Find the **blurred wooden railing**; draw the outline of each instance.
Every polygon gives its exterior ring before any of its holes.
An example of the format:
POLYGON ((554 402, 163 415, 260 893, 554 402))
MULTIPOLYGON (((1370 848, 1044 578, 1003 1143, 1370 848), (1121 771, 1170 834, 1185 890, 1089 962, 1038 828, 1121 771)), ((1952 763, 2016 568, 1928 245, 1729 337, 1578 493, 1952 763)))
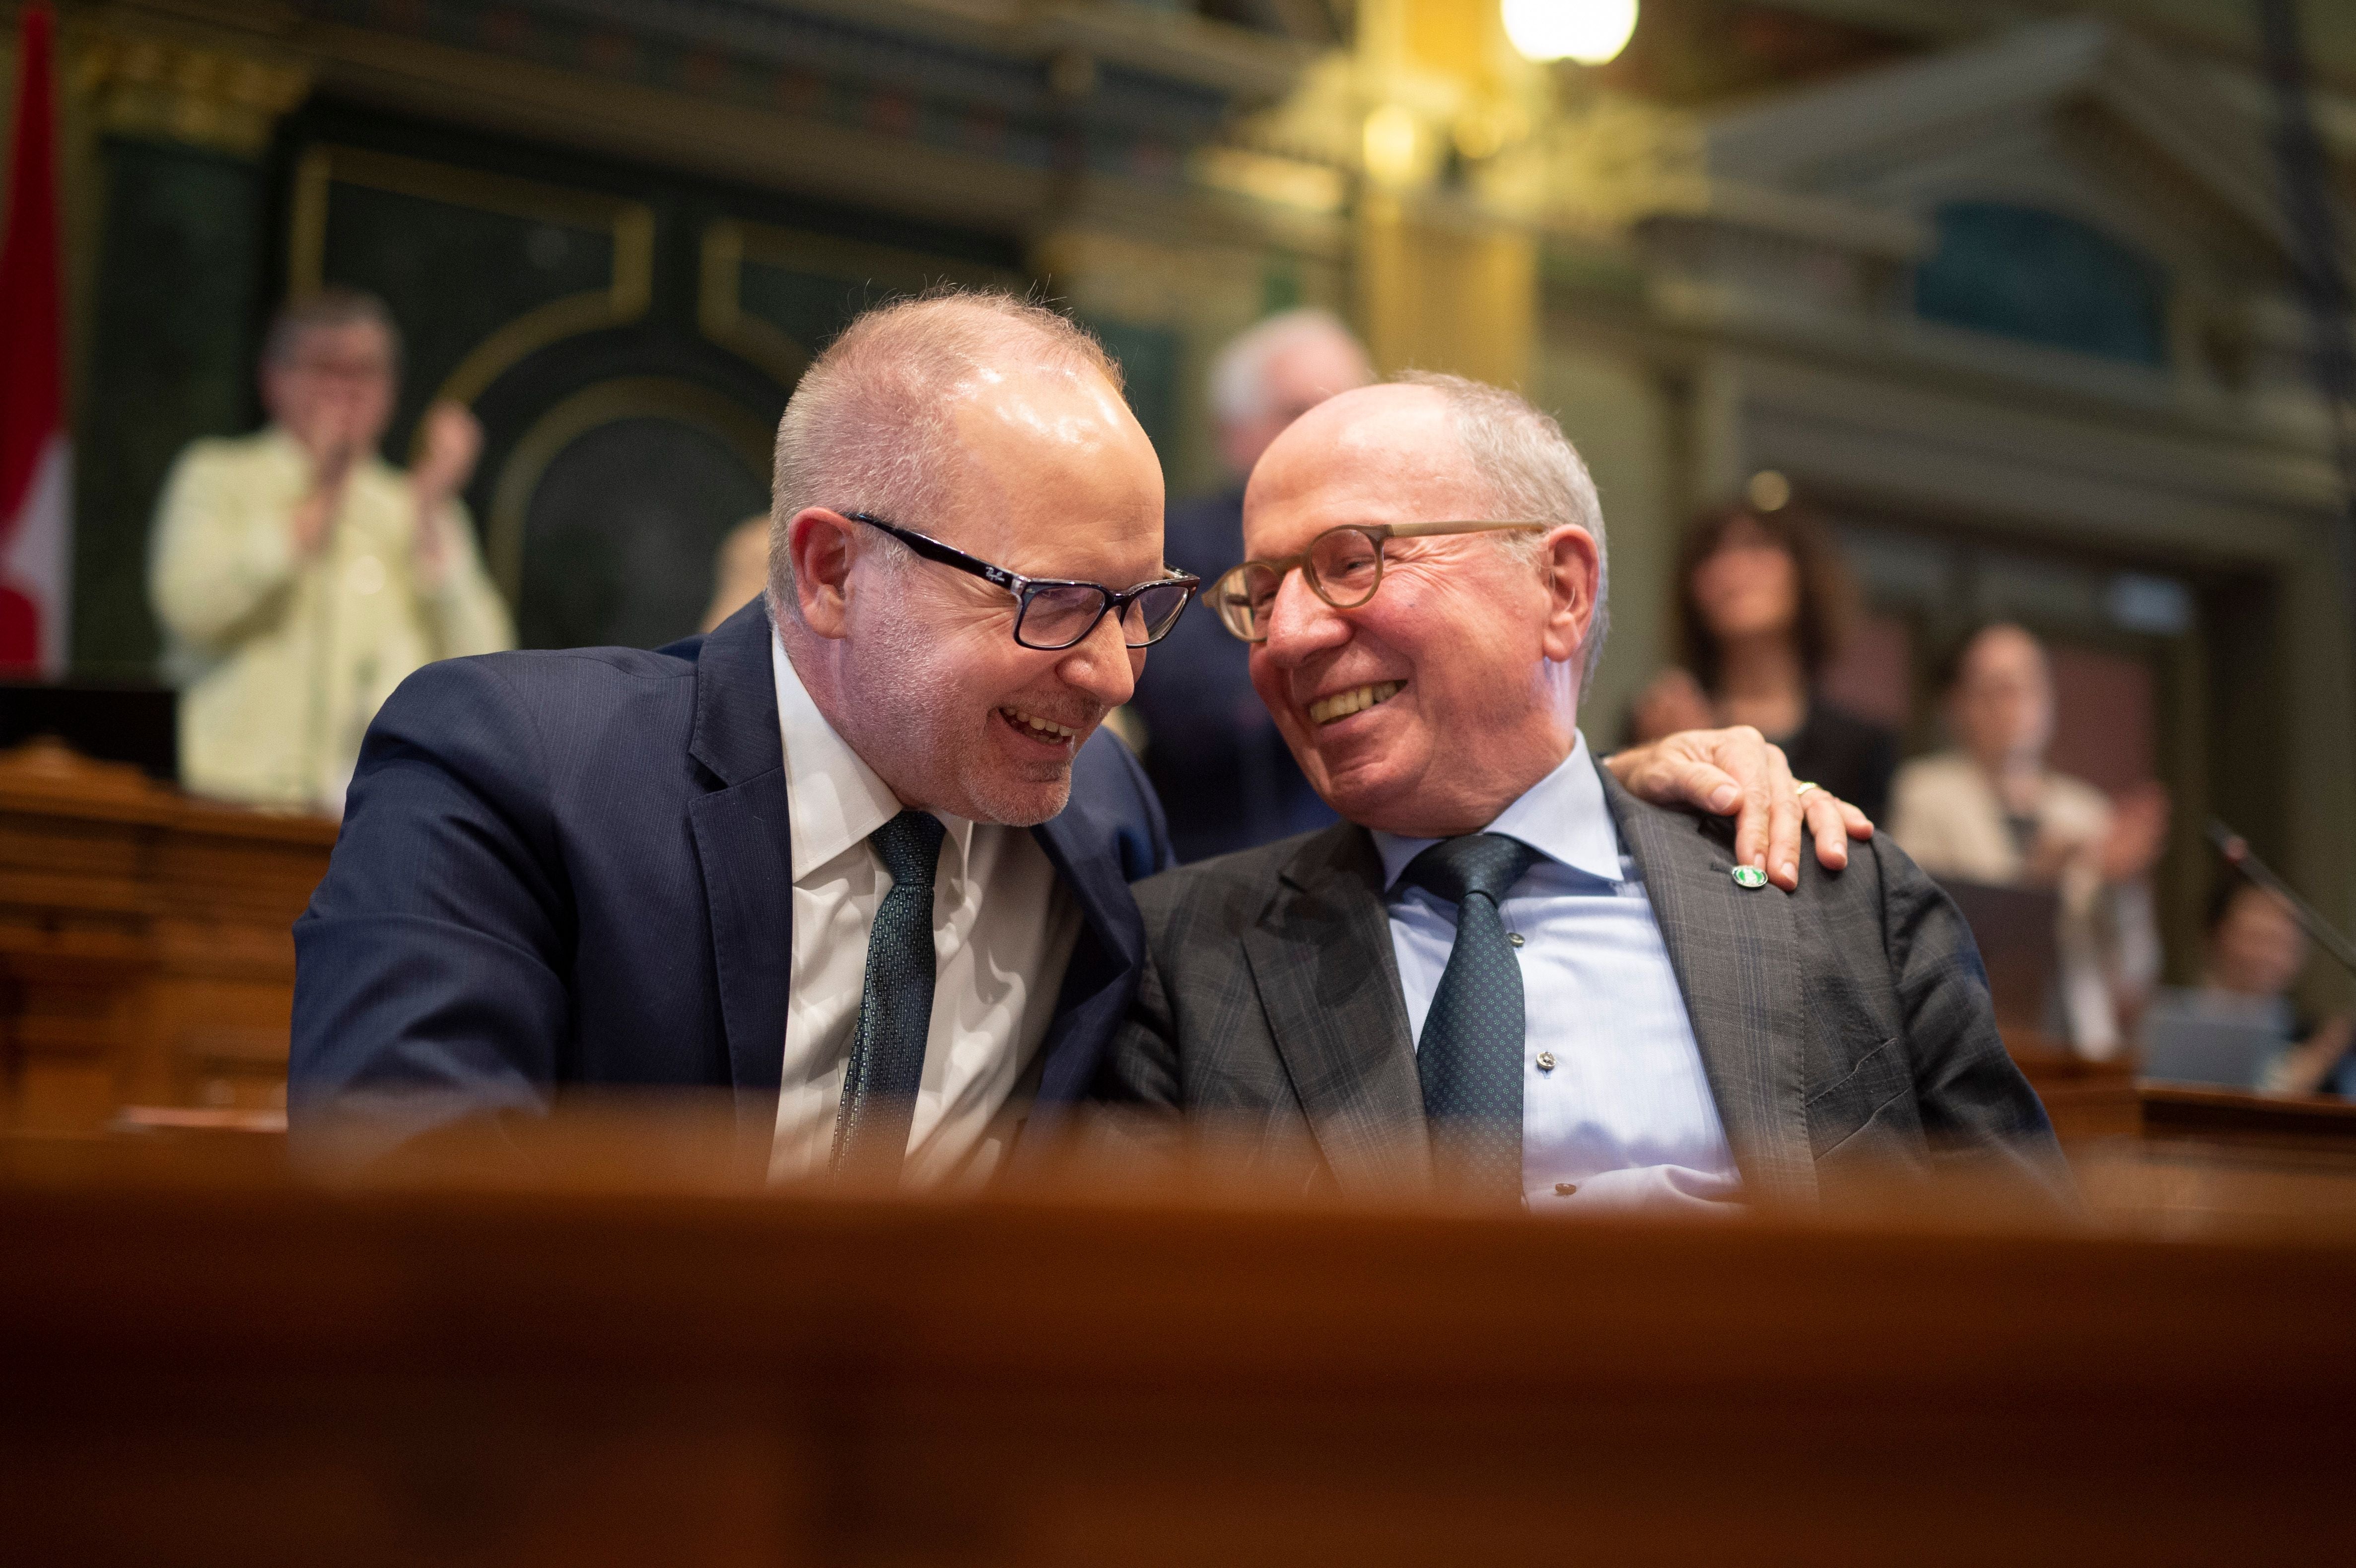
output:
POLYGON ((85 1132, 110 1125, 128 1107, 189 1109, 265 1124, 282 1110, 294 972, 291 926, 325 869, 337 828, 331 819, 259 813, 196 800, 149 782, 134 768, 90 761, 49 741, 0 752, 0 1130, 85 1132))
POLYGON ((1086 1180, 962 1203, 748 1192, 632 1143, 538 1158, 535 1180, 450 1177, 323 1186, 286 1170, 282 1139, 0 1140, 0 1536, 12 1561, 174 1563, 615 1563, 991 1565, 1525 1563, 2078 1564, 2336 1561, 2346 1549, 2345 1467, 2356 1432, 2356 1226, 2319 1225, 2189 1243, 2094 1232, 1935 1200, 1840 1224, 1772 1215, 1697 1225, 1551 1222, 1189 1199, 1086 1180))

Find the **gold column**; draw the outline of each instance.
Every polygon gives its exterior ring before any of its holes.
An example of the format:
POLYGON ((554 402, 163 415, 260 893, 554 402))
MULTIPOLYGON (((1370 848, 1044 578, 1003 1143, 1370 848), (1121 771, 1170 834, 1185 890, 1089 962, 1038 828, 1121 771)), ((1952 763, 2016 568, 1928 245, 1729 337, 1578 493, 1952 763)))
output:
POLYGON ((1386 374, 1408 368, 1446 371, 1518 389, 1528 383, 1537 325, 1537 240, 1527 223, 1487 200, 1467 181, 1448 191, 1436 187, 1461 117, 1512 91, 1495 0, 1368 0, 1361 8, 1360 69, 1368 106, 1364 135, 1365 182, 1358 210, 1355 281, 1358 319, 1376 364, 1386 374))
POLYGON ((1451 223, 1415 214, 1408 201, 1391 192, 1370 192, 1361 206, 1357 256, 1358 311, 1375 361, 1386 374, 1410 368, 1450 372, 1518 389, 1527 384, 1537 333, 1537 248, 1531 234, 1516 226, 1494 222, 1451 223))

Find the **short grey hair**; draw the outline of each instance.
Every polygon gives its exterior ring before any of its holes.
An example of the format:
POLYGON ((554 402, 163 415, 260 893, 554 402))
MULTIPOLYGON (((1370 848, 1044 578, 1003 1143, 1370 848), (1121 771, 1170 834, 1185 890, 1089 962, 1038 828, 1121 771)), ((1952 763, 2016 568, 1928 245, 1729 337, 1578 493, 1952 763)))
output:
MULTIPOLYGON (((1522 520, 1579 526, 1592 537, 1600 561, 1595 606, 1581 654, 1581 691, 1590 688, 1608 633, 1608 556, 1604 521, 1597 490, 1587 466, 1555 419, 1512 391, 1457 376, 1409 370, 1396 378, 1397 383, 1427 388, 1440 395, 1449 411, 1452 428, 1469 460, 1494 489, 1496 520, 1522 520)), ((1542 551, 1544 534, 1500 534, 1502 543, 1535 562, 1542 551)))
MULTIPOLYGON (((787 524, 805 508, 862 509, 924 532, 952 493, 948 411, 957 392, 985 372, 1029 369, 1096 375, 1119 392, 1122 371, 1091 334, 1055 311, 1001 292, 944 287, 876 306, 855 318, 802 374, 781 419, 776 442, 767 581, 773 616, 799 615, 792 583, 787 524)), ((896 541, 876 532, 870 539, 893 564, 905 564, 908 552, 896 541)))
POLYGON ((1224 424, 1244 424, 1269 413, 1267 374, 1269 365, 1282 352, 1307 338, 1325 337, 1342 340, 1363 356, 1364 350, 1347 326, 1334 314, 1318 307, 1298 307, 1269 316, 1238 335, 1217 351, 1207 376, 1213 415, 1224 424))
POLYGON ((367 291, 330 284, 296 295, 282 304, 272 319, 263 339, 262 357, 265 367, 279 368, 294 362, 304 337, 315 330, 365 325, 380 328, 389 342, 392 365, 397 370, 402 355, 402 332, 382 298, 367 291))

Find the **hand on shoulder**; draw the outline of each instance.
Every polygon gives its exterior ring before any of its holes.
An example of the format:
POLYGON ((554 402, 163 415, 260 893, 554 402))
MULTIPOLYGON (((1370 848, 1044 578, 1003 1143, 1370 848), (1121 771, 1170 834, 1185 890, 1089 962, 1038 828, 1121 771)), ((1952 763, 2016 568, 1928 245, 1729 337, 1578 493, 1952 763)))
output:
POLYGON ((1785 754, 1751 726, 1687 731, 1618 752, 1603 761, 1624 788, 1647 803, 1737 817, 1736 861, 1763 869, 1772 882, 1788 891, 1797 887, 1797 859, 1803 833, 1813 837, 1817 862, 1829 871, 1847 865, 1849 839, 1870 839, 1875 826, 1860 810, 1818 787, 1804 788, 1793 776, 1785 754))

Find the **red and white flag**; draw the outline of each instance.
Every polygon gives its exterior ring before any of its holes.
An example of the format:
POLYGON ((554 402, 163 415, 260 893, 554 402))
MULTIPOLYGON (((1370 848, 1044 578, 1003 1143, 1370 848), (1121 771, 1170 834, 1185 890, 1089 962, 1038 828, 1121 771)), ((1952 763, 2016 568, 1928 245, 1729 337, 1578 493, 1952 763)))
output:
POLYGON ((0 674, 62 674, 67 662, 70 548, 70 448, 65 416, 51 14, 47 5, 34 4, 23 11, 5 238, 0 243, 0 674))

